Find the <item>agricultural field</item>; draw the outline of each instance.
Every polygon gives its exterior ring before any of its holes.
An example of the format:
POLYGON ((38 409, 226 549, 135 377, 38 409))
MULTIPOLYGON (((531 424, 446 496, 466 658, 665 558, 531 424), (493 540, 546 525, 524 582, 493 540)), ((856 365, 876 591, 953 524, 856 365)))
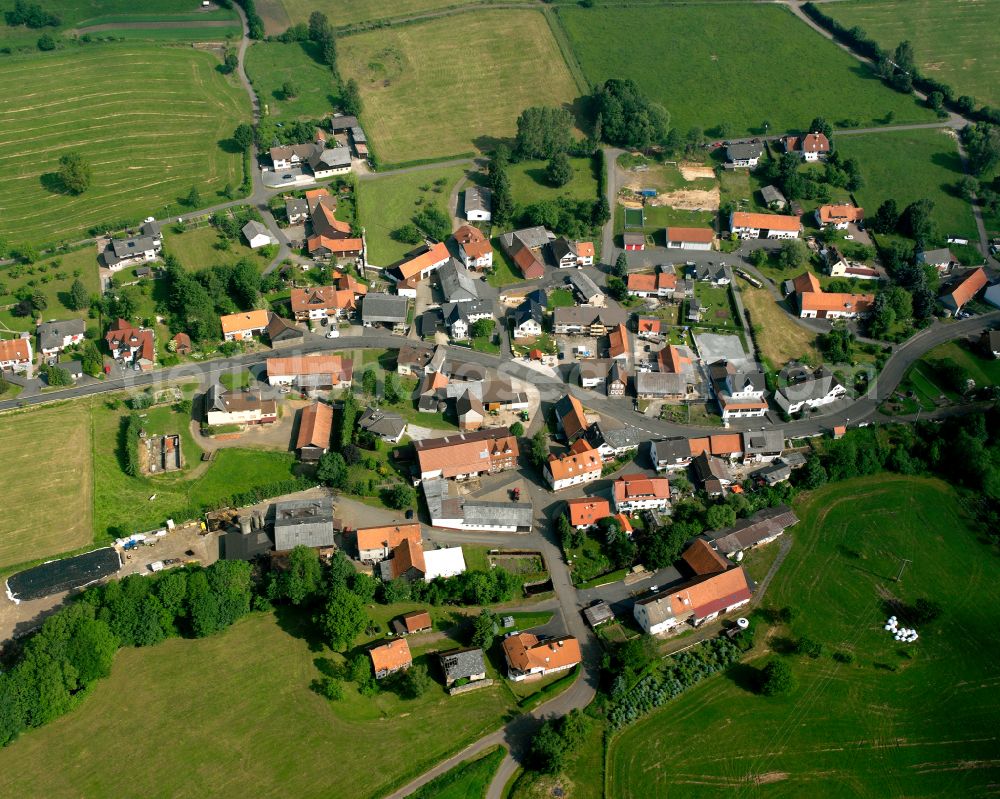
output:
POLYGON ((502 723, 513 704, 498 686, 450 698, 437 683, 420 699, 404 700, 385 690, 372 699, 359 696, 353 684, 345 683, 344 699, 333 703, 311 690, 310 683, 321 676, 316 660, 332 653, 318 653, 311 629, 291 613, 252 615, 221 635, 199 640, 171 639, 153 648, 121 650, 116 657, 111 678, 100 681, 75 710, 43 728, 27 734, 0 753, 0 761, 12 795, 43 795, 50 798, 94 796, 246 797, 328 796, 334 779, 337 795, 356 799, 381 796, 502 723), (108 751, 122 741, 170 741, 138 768, 94 768, 94 752, 108 751), (199 735, 190 735, 190 719, 200 719, 199 735), (133 691, 137 674, 142 674, 143 691, 133 691), (56 757, 61 768, 50 767, 56 757))
POLYGON ((228 141, 237 123, 250 119, 249 100, 232 76, 224 76, 216 69, 220 62, 214 54, 192 49, 133 44, 118 44, 4 60, 0 78, 0 168, 8 177, 0 188, 0 234, 13 244, 79 240, 89 227, 152 215, 160 218, 177 209, 193 184, 206 200, 229 184, 237 187, 242 181, 242 160, 228 141), (93 178, 91 188, 76 197, 63 192, 57 173, 59 157, 69 152, 80 152, 92 164, 93 178))
POLYGON ((782 8, 728 3, 674 7, 582 8, 560 7, 558 12, 587 80, 596 85, 609 78, 630 78, 671 113, 671 125, 684 133, 694 126, 713 132, 721 124, 729 125, 732 135, 761 133, 766 119, 771 133, 802 128, 818 115, 834 122, 851 119, 864 126, 884 124, 887 112, 892 111, 896 123, 929 121, 935 118, 930 110, 920 107, 914 99, 885 88, 872 72, 782 8))
MULTIPOLYGON (((76 279, 81 279, 90 295, 100 294, 97 250, 91 245, 72 252, 41 260, 32 265, 18 264, 0 267, 0 307, 17 303, 16 293, 23 288, 41 292, 46 298, 47 306, 40 316, 45 320, 87 317, 87 310, 70 310, 67 305, 70 289, 76 279)), ((0 310, 0 334, 12 331, 34 331, 36 318, 32 316, 15 316, 10 309, 0 310)))
POLYGON ((819 658, 785 655, 799 686, 787 695, 766 698, 750 690, 765 659, 737 665, 722 676, 710 678, 620 734, 612 743, 608 759, 608 797, 668 796, 713 797, 723 792, 782 797, 809 795, 869 797, 988 795, 1000 776, 994 737, 999 700, 994 689, 996 656, 995 606, 1000 597, 1000 567, 968 525, 954 490, 938 480, 881 475, 831 485, 804 496, 795 507, 801 521, 791 532, 794 542, 764 601, 768 607, 796 609, 790 628, 778 628, 757 648, 779 648, 783 636, 812 638, 824 647, 819 658), (920 630, 917 643, 902 645, 883 629, 888 598, 910 603, 924 596, 942 604, 942 618, 920 630), (897 581, 903 557, 909 560, 901 581, 897 581))
POLYGON ((365 228, 369 251, 368 256, 372 263, 385 266, 396 262, 416 246, 392 238, 392 232, 409 222, 420 209, 431 203, 449 214, 448 202, 451 190, 466 172, 463 167, 456 166, 404 174, 360 180, 357 188, 359 221, 365 228))
POLYGON ((48 557, 85 546, 92 540, 92 457, 89 407, 80 403, 66 404, 0 415, 0 480, 3 486, 3 511, 0 515, 0 568, 48 557))
POLYGON ((955 187, 964 173, 953 132, 930 129, 838 136, 835 144, 843 156, 858 159, 865 184, 856 194, 859 203, 873 214, 884 200, 894 198, 900 211, 911 202, 926 198, 935 202, 932 216, 940 236, 955 235, 967 237, 974 241, 979 238, 970 205, 958 195, 955 187))
MULTIPOLYGON (((267 34, 279 34, 295 23, 306 22, 313 11, 323 11, 335 27, 362 22, 408 16, 454 5, 453 0, 396 0, 389 6, 379 0, 259 0, 256 4, 258 12, 264 21, 267 34)), ((470 0, 464 5, 471 5, 477 0, 470 0)))
POLYGON ((904 3, 897 0, 869 2, 845 2, 823 7, 822 11, 848 28, 859 26, 885 49, 891 51, 903 40, 909 40, 914 48, 917 66, 923 74, 950 85, 956 93, 972 95, 980 104, 1000 105, 1000 30, 996 25, 1000 10, 1000 2, 992 0, 964 3, 959 7, 947 0, 909 0, 904 3))
POLYGON ((336 86, 331 69, 317 60, 316 45, 311 42, 298 43, 266 42, 256 42, 246 53, 246 71, 263 106, 266 106, 269 116, 282 119, 318 119, 330 113, 337 101, 336 86), (292 81, 297 93, 291 98, 285 96, 282 89, 286 81, 292 81))
POLYGON ((136 25, 148 23, 151 27, 141 30, 145 35, 173 39, 195 37, 215 40, 231 32, 239 36, 241 28, 236 10, 222 8, 202 9, 199 2, 188 0, 143 0, 141 7, 142 13, 136 13, 137 4, 132 0, 47 0, 42 4, 45 10, 58 16, 60 20, 59 26, 40 29, 31 29, 24 26, 8 27, 2 12, 14 8, 14 0, 4 0, 0 5, 0 47, 25 48, 35 51, 38 38, 45 33, 69 38, 89 33, 94 36, 113 35, 131 35, 136 31, 117 27, 123 24, 136 25))
POLYGON ((815 345, 816 333, 796 323, 777 303, 766 289, 755 289, 740 279, 739 285, 740 295, 745 308, 750 313, 753 325, 760 328, 756 338, 762 355, 773 369, 779 369, 788 361, 797 360, 815 364, 820 363, 822 359, 815 345))
POLYGON ((450 16, 410 25, 375 30, 344 37, 337 42, 342 78, 358 80, 365 106, 362 119, 375 155, 384 165, 420 159, 452 157, 491 147, 497 136, 512 136, 516 131, 516 119, 524 108, 535 105, 557 106, 572 102, 579 93, 543 15, 533 10, 489 10, 450 16))
POLYGON ((414 799, 483 799, 495 773, 507 753, 503 747, 496 747, 479 757, 466 761, 433 780, 413 794, 414 799))
POLYGON ((548 183, 545 177, 546 161, 525 161, 509 165, 507 170, 513 198, 518 205, 524 206, 543 201, 551 201, 562 198, 573 200, 593 201, 597 199, 597 180, 594 174, 593 160, 589 158, 571 158, 570 162, 573 169, 573 176, 569 183, 557 188, 548 183))
POLYGON ((251 249, 242 237, 237 241, 227 240, 229 249, 219 249, 216 245, 225 238, 213 226, 190 228, 181 233, 175 233, 169 226, 163 230, 164 247, 166 252, 174 255, 188 271, 197 272, 215 265, 231 265, 242 259, 249 259, 262 269, 269 263, 269 259, 262 256, 259 250, 251 249))

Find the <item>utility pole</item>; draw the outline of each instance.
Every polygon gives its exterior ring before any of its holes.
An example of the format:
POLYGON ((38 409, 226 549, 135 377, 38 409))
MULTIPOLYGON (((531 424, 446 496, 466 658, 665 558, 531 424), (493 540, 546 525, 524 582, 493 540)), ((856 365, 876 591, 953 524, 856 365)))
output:
POLYGON ((900 569, 895 579, 896 582, 899 582, 900 580, 906 565, 913 562, 909 559, 902 558, 901 561, 900 569))

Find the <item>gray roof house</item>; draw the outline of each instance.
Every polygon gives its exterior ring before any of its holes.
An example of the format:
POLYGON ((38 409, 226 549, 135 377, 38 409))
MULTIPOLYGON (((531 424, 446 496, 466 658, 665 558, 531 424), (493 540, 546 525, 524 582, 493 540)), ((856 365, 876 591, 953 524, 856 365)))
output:
POLYGON ((772 185, 769 185, 762 188, 760 191, 765 204, 769 206, 775 206, 783 209, 787 204, 787 200, 779 189, 772 185))
POLYGON ((72 342, 74 338, 83 336, 86 329, 86 322, 82 319, 71 319, 69 320, 47 322, 38 325, 37 330, 40 350, 44 352, 60 350, 72 342))
POLYGON ((779 388, 774 397, 776 404, 787 413, 794 413, 806 407, 812 408, 827 404, 838 398, 847 395, 847 390, 828 370, 820 368, 812 375, 794 384, 779 388))
POLYGON ((595 305, 603 305, 604 301, 604 296, 601 290, 593 280, 583 272, 575 271, 569 275, 569 281, 576 293, 580 296, 584 303, 595 305))
POLYGON ((634 378, 636 394, 640 399, 652 399, 676 397, 684 397, 688 392, 688 378, 683 374, 656 372, 638 372, 634 378))
POLYGON ((304 198, 291 197, 286 200, 285 204, 286 216, 290 224, 294 224, 307 218, 309 214, 309 209, 308 204, 304 198))
POLYGON ((458 680, 463 679, 473 682, 485 679, 486 669, 483 650, 474 648, 452 650, 439 654, 441 664, 445 677, 446 685, 450 685, 458 680))
POLYGON ((487 218, 491 215, 492 201, 492 193, 490 189, 476 186, 471 186, 465 190, 465 211, 467 218, 471 211, 473 218, 487 218))
POLYGON ((479 297, 477 283, 465 266, 452 257, 448 262, 437 271, 442 292, 447 302, 458 303, 477 300, 479 297))
POLYGON ((362 320, 365 326, 376 324, 405 325, 408 311, 408 302, 406 297, 381 293, 369 293, 364 298, 362 308, 362 320))
POLYGON ((358 428, 377 436, 383 440, 395 443, 405 434, 407 422, 399 415, 368 406, 357 420, 358 428))
POLYGON ((750 142, 746 143, 736 143, 728 145, 726 149, 726 153, 727 161, 732 164, 738 164, 750 162, 754 162, 760 158, 763 153, 763 145, 759 142, 750 142))
POLYGON ((748 460, 765 460, 780 456, 784 448, 784 434, 782 429, 767 429, 759 431, 748 431, 743 433, 744 457, 748 460))
POLYGON ((644 434, 636 427, 629 425, 618 427, 612 427, 600 421, 592 424, 585 434, 586 439, 591 446, 601 452, 602 457, 610 458, 622 455, 629 451, 637 449, 642 441, 646 440, 644 434))
POLYGON ((310 167, 315 171, 322 171, 349 168, 351 165, 351 158, 350 149, 344 145, 340 147, 317 149, 314 154, 309 160, 310 167))
POLYGON ((515 240, 528 249, 536 251, 540 250, 551 241, 555 239, 555 235, 542 226, 537 226, 507 233, 500 236, 500 242, 506 252, 511 253, 514 248, 515 240))
POLYGON ((261 236, 267 237, 270 241, 271 235, 267 228, 261 223, 255 220, 249 220, 243 227, 241 231, 246 240, 252 246, 255 239, 261 236))
POLYGON ((293 500, 275 503, 274 536, 276 551, 289 551, 298 545, 313 547, 330 547, 335 545, 332 500, 328 497, 305 500, 293 500))
POLYGON ((782 505, 759 511, 749 518, 739 520, 734 526, 716 531, 710 531, 706 534, 716 549, 725 556, 730 557, 739 552, 773 540, 800 520, 788 506, 782 505))

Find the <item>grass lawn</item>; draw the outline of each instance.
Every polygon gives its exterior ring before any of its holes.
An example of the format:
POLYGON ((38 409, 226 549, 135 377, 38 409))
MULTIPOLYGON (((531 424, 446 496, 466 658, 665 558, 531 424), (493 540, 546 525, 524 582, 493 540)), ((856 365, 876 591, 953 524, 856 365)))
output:
POLYGON ((358 184, 358 214, 360 222, 366 229, 369 261, 384 267, 398 261, 416 246, 392 239, 392 232, 411 221, 412 217, 422 208, 432 204, 448 214, 449 192, 463 176, 464 168, 456 166, 434 170, 362 180, 358 184))
POLYGON ((569 307, 575 305, 574 295, 572 290, 565 288, 553 288, 548 293, 547 307, 551 310, 560 307, 569 307))
POLYGON ((802 496, 795 509, 802 520, 791 533, 795 541, 766 598, 767 606, 796 608, 796 615, 786 635, 810 637, 824 646, 819 659, 787 655, 799 687, 785 696, 765 698, 746 689, 763 660, 734 667, 723 677, 709 679, 617 736, 609 751, 609 797, 667 796, 714 797, 724 792, 781 797, 805 796, 900 797, 989 794, 1000 775, 993 734, 1000 704, 993 686, 997 656, 994 607, 1000 598, 1000 566, 967 526, 953 490, 937 480, 884 475, 839 483, 802 496), (926 596, 942 603, 943 617, 922 630, 918 642, 902 646, 881 628, 887 615, 882 602, 892 596, 909 603, 926 596), (839 663, 830 656, 835 652, 853 653, 853 663, 839 663), (911 559, 901 582, 895 582, 902 558, 911 559))
MULTIPOLYGON (((145 22, 196 22, 233 20, 232 29, 238 37, 240 28, 236 11, 218 6, 210 10, 200 9, 200 4, 185 0, 144 0, 140 5, 130 0, 45 0, 43 7, 60 18, 60 23, 56 28, 31 29, 24 26, 8 27, 0 15, 0 47, 27 47, 36 52, 36 42, 43 33, 68 33, 72 30, 94 25, 112 24, 122 22, 136 23, 145 22), (135 13, 137 8, 141 8, 142 13, 135 13)), ((222 28, 185 29, 181 28, 165 29, 160 32, 166 38, 183 38, 194 31, 203 39, 219 40, 224 33, 230 30, 229 26, 222 28)), ((104 32, 95 31, 93 35, 131 35, 128 31, 116 30, 104 32)), ((13 0, 3 3, 3 11, 13 8, 13 0)))
POLYGON ((507 799, 547 799, 560 795, 578 799, 604 799, 604 751, 603 742, 605 727, 601 720, 591 719, 586 737, 568 756, 563 770, 554 776, 532 771, 523 771, 513 784, 507 799), (562 794, 554 792, 554 788, 562 788, 562 794))
POLYGON ((237 124, 250 118, 249 101, 234 77, 220 74, 218 57, 200 50, 125 43, 5 59, 0 76, 0 128, 7 133, 0 145, 0 168, 8 177, 0 187, 0 234, 13 244, 79 240, 89 227, 152 215, 162 218, 175 210, 195 183, 206 201, 227 184, 238 186, 243 178, 241 156, 224 148, 237 124), (56 173, 60 156, 78 151, 92 164, 93 180, 90 188, 79 197, 61 193, 56 173))
POLYGON ((579 584, 588 582, 611 571, 614 566, 603 552, 597 536, 599 531, 586 532, 582 547, 566 550, 566 558, 569 563, 574 583, 579 584))
POLYGON ((243 369, 240 373, 226 372, 219 375, 219 382, 231 391, 240 388, 245 388, 249 386, 252 379, 252 375, 247 369, 243 369))
POLYGON ((352 684, 345 684, 344 699, 332 703, 309 689, 319 675, 316 658, 331 655, 317 650, 295 621, 262 613, 243 620, 221 635, 196 641, 173 639, 153 648, 122 650, 116 657, 111 678, 99 682, 76 710, 47 726, 26 735, 0 753, 12 795, 44 795, 48 797, 108 796, 241 797, 329 796, 333 779, 336 795, 356 799, 380 796, 501 724, 512 703, 499 685, 451 698, 438 683, 417 700, 404 700, 387 691, 370 698, 359 697, 352 684), (139 769, 93 767, 94 751, 105 751, 123 740, 171 741, 139 769), (136 675, 142 675, 143 692, 133 691, 136 675), (191 735, 191 719, 199 719, 199 734, 191 735), (406 752, 406 757, 384 757, 384 752, 406 752), (61 768, 51 769, 52 757, 59 760, 61 768))
POLYGON ((488 282, 491 286, 500 287, 524 281, 522 273, 511 261, 506 252, 501 248, 498 237, 491 242, 494 248, 493 265, 493 272, 488 275, 488 282))
POLYGON ((413 799, 481 799, 485 796, 494 774, 506 755, 506 750, 501 747, 496 747, 476 759, 466 761, 428 783, 413 794, 413 799))
MULTIPOLYGON (((396 0, 389 7, 381 0, 259 0, 256 5, 259 13, 265 21, 267 34, 278 34, 294 23, 307 22, 310 13, 317 10, 326 14, 332 24, 337 26, 409 15, 455 5, 451 0, 396 0)), ((475 0, 465 4, 470 6, 475 0)))
POLYGON ((979 387, 990 385, 1000 385, 1000 361, 983 357, 964 342, 952 341, 934 348, 924 355, 921 361, 928 363, 941 360, 952 362, 966 369, 979 387))
POLYGON ((856 194, 859 204, 874 212, 884 200, 894 198, 901 212, 910 202, 925 198, 931 199, 935 205, 932 215, 942 242, 947 235, 957 235, 977 240, 977 232, 970 205, 957 195, 954 188, 964 174, 953 135, 939 130, 916 130, 840 136, 836 144, 843 156, 859 159, 865 184, 856 194))
MULTIPOLYGON (((75 251, 39 261, 32 265, 19 264, 0 268, 0 307, 17 303, 15 295, 22 287, 42 292, 47 299, 47 309, 40 315, 46 320, 54 319, 87 318, 88 310, 71 310, 65 305, 72 284, 78 278, 84 283, 90 295, 98 294, 100 290, 96 248, 86 247, 75 251)), ((18 317, 6 309, 0 311, 0 331, 34 331, 36 327, 34 316, 18 317)))
MULTIPOLYGON (((717 213, 712 211, 690 211, 672 208, 668 206, 647 206, 645 210, 643 231, 649 242, 656 246, 665 247, 665 228, 669 226, 710 227, 717 218, 717 213)), ((615 204, 615 231, 619 244, 625 228, 625 207, 615 204)))
POLYGON ((803 128, 816 116, 824 116, 836 125, 843 119, 856 119, 864 126, 879 125, 889 110, 895 113, 895 122, 933 120, 933 112, 882 85, 873 72, 799 21, 788 10, 756 4, 714 3, 686 6, 579 9, 564 6, 557 9, 587 79, 595 85, 609 78, 630 78, 671 113, 671 125, 684 132, 695 126, 710 130, 723 123, 731 124, 734 134, 760 133, 765 119, 770 123, 769 133, 803 128))
POLYGON ((0 568, 54 555, 84 546, 92 540, 92 459, 89 412, 86 404, 77 402, 0 415, 0 480, 4 486, 3 511, 0 515, 0 568))
POLYGON ((1000 105, 1000 28, 996 25, 1000 9, 998 0, 981 0, 975 3, 963 3, 959 8, 945 0, 909 0, 905 4, 896 0, 869 2, 845 2, 823 7, 822 11, 848 27, 859 26, 885 49, 892 51, 900 41, 907 40, 913 44, 917 65, 924 74, 952 86, 958 94, 972 94, 980 104, 1000 105))
POLYGON ((557 188, 547 182, 544 175, 547 161, 526 161, 510 165, 507 170, 510 180, 512 196, 517 204, 524 206, 543 201, 550 201, 560 198, 593 201, 597 198, 597 181, 594 175, 593 161, 589 158, 571 158, 570 162, 573 169, 573 176, 569 183, 557 188))
POLYGON ((330 68, 317 60, 317 46, 313 43, 256 42, 248 51, 246 58, 246 71, 262 103, 266 105, 270 116, 285 119, 318 119, 329 113, 337 100, 336 85, 330 68), (286 98, 281 90, 285 81, 292 81, 298 94, 291 98, 286 98))
POLYGON ((568 104, 577 96, 577 90, 544 17, 535 10, 485 10, 392 28, 385 28, 345 37, 338 41, 338 62, 343 79, 355 78, 360 85, 365 107, 361 117, 375 154, 383 164, 430 158, 442 158, 491 147, 496 137, 514 135, 517 115, 527 106, 568 104))
POLYGON ((733 318, 733 314, 728 287, 724 286, 717 287, 705 282, 695 282, 694 287, 695 296, 701 303, 703 308, 701 318, 703 324, 720 327, 735 328, 740 327, 739 321, 733 318))
POLYGON ((761 350, 761 355, 767 359, 773 368, 778 369, 790 360, 805 360, 810 363, 821 363, 821 357, 815 345, 816 333, 795 323, 777 303, 766 289, 754 289, 742 280, 738 284, 744 306, 751 316, 752 323, 758 330, 756 338, 761 350))
POLYGON ((178 234, 167 228, 163 235, 165 251, 177 257, 180 262, 188 271, 197 272, 215 265, 231 265, 244 258, 252 260, 261 270, 269 263, 269 259, 263 257, 258 250, 253 250, 241 239, 237 242, 228 239, 229 248, 224 250, 218 249, 215 245, 224 239, 212 225, 196 228, 190 228, 178 234))

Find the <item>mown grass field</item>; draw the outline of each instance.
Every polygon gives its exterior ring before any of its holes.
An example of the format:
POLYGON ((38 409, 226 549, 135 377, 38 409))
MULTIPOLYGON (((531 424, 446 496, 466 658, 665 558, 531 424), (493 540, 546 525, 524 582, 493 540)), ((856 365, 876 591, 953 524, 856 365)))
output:
POLYGON ((739 279, 738 286, 744 307, 750 313, 753 325, 760 328, 756 338, 762 354, 774 369, 779 369, 790 360, 805 360, 810 363, 820 363, 822 359, 815 345, 816 333, 795 323, 777 303, 766 289, 756 289, 739 279))
POLYGON ((494 774, 506 755, 506 749, 497 746, 478 758, 466 761, 430 782, 413 794, 414 799, 481 799, 485 796, 494 774))
POLYGON ((3 509, 0 513, 0 567, 48 557, 84 546, 92 540, 92 480, 93 460, 90 437, 90 418, 88 406, 80 403, 67 404, 0 415, 0 482, 3 486, 3 509))
POLYGON ((612 744, 608 760, 610 797, 682 796, 696 798, 722 795, 780 797, 817 796, 886 797, 990 795, 1000 775, 996 754, 995 721, 997 717, 995 607, 1000 595, 998 561, 967 526, 953 490, 937 480, 881 475, 832 485, 804 497, 795 507, 802 521, 790 532, 795 541, 764 601, 767 606, 797 610, 788 635, 809 637, 824 645, 821 657, 787 656, 799 685, 788 695, 768 698, 750 692, 747 687, 764 660, 738 666, 725 675, 709 679, 619 735, 612 744), (887 616, 881 603, 891 596, 910 602, 925 596, 940 602, 944 613, 910 645, 898 644, 882 627, 887 616), (852 652, 853 663, 839 663, 830 656, 835 652, 852 652), (901 582, 895 582, 902 558, 910 559, 901 582))
POLYGON ((422 208, 432 204, 449 214, 448 201, 452 189, 465 173, 464 167, 455 166, 359 181, 357 191, 359 221, 365 228, 369 251, 368 256, 372 263, 385 266, 396 262, 416 246, 392 239, 391 233, 408 222, 422 208))
POLYGON ((163 234, 165 252, 175 255, 183 266, 189 271, 200 271, 215 265, 229 265, 245 258, 250 260, 263 270, 269 261, 261 255, 259 250, 252 250, 241 237, 239 241, 229 241, 229 249, 221 250, 214 246, 223 238, 213 226, 187 229, 182 233, 174 233, 168 226, 163 234))
POLYGON ((752 4, 712 3, 679 7, 581 8, 561 7, 557 11, 588 81, 595 85, 609 78, 630 78, 671 113, 671 124, 684 133, 695 126, 710 130, 723 123, 731 124, 734 134, 759 133, 764 120, 771 122, 769 132, 804 128, 817 115, 833 121, 856 118, 863 126, 878 125, 889 110, 894 112, 896 122, 930 120, 934 116, 912 99, 886 89, 867 68, 807 27, 785 9, 752 4))
MULTIPOLYGON (((233 28, 238 34, 240 28, 237 14, 234 10, 217 7, 210 10, 201 10, 200 3, 192 0, 143 0, 141 5, 131 0, 47 0, 41 4, 48 12, 56 14, 60 19, 60 26, 41 29, 30 29, 24 26, 9 27, 2 13, 14 7, 14 0, 4 0, 0 5, 0 47, 25 47, 34 50, 39 37, 45 33, 56 36, 73 32, 80 28, 124 22, 134 23, 145 22, 199 22, 233 20, 233 28)), ((209 33, 214 38, 225 32, 219 28, 203 28, 198 32, 202 35, 209 33)), ((161 31, 168 36, 184 35, 184 29, 176 28, 161 31)), ((105 31, 93 35, 108 35, 105 31)), ((125 31, 114 31, 116 36, 125 31)))
POLYGON ((561 198, 592 201, 597 200, 597 183, 591 158, 571 158, 570 162, 573 170, 573 176, 569 183, 561 187, 552 186, 545 178, 546 161, 525 161, 510 165, 507 170, 510 181, 512 195, 516 203, 523 206, 538 202, 555 200, 561 198))
MULTIPOLYGON (((336 26, 405 16, 447 7, 455 4, 452 0, 395 0, 391 5, 378 0, 259 0, 257 4, 258 12, 264 20, 267 34, 279 34, 292 24, 307 21, 310 14, 317 10, 325 13, 332 24, 336 26)), ((466 5, 472 5, 476 0, 470 0, 466 5)))
POLYGON ((212 54, 191 49, 134 44, 122 44, 7 59, 0 71, 0 171, 7 177, 0 187, 0 235, 15 243, 43 243, 83 238, 88 227, 147 215, 164 216, 196 185, 206 202, 227 183, 237 186, 242 182, 242 160, 228 142, 237 123, 249 120, 249 100, 232 77, 223 77, 216 69, 220 62, 212 54), (77 197, 62 193, 56 174, 59 157, 74 150, 83 154, 93 167, 91 188, 77 197))
POLYGON ((343 79, 355 78, 360 85, 365 107, 361 117, 374 152, 383 164, 430 158, 441 158, 491 147, 497 137, 514 135, 517 117, 525 107, 536 105, 561 105, 574 101, 577 90, 544 17, 534 10, 483 10, 392 28, 380 29, 346 37, 338 41, 338 61, 343 79))
POLYGON ((959 94, 971 94, 981 103, 992 105, 1000 104, 1000 27, 996 24, 1000 16, 1000 3, 995 0, 979 0, 957 4, 948 0, 909 0, 905 3, 893 0, 874 2, 845 2, 823 7, 824 12, 849 28, 859 26, 885 49, 892 51, 900 41, 907 40, 913 44, 918 66, 922 73, 948 84, 959 94))
POLYGON ((266 105, 270 116, 285 119, 317 119, 331 112, 338 99, 333 75, 329 67, 316 60, 314 53, 317 48, 311 43, 256 42, 248 51, 246 58, 246 70, 262 104, 266 105), (285 97, 282 88, 286 81, 291 81, 298 92, 291 98, 285 97))
POLYGON ((934 348, 924 355, 919 363, 932 364, 938 361, 942 361, 954 363, 966 369, 979 387, 990 385, 1000 385, 1000 361, 984 357, 964 342, 952 341, 934 348))
MULTIPOLYGON (((32 265, 13 265, 0 268, 0 307, 17 303, 15 295, 20 289, 29 288, 33 291, 39 291, 46 297, 47 307, 41 315, 45 320, 81 317, 87 318, 88 310, 70 310, 66 304, 71 286, 78 277, 83 282, 91 296, 100 292, 96 247, 89 246, 72 252, 41 260, 32 265)), ((0 335, 7 331, 34 331, 36 326, 34 316, 15 316, 8 310, 0 310, 0 335)))
POLYGON ((345 684, 345 699, 333 703, 310 690, 311 681, 321 676, 315 661, 325 655, 293 620, 260 614, 243 620, 222 635, 200 640, 173 639, 149 649, 123 650, 117 654, 111 678, 100 682, 78 708, 49 725, 25 736, 0 753, 0 760, 11 795, 43 795, 52 799, 86 796, 257 797, 349 797, 359 799, 385 795, 394 786, 434 765, 447 755, 500 725, 511 704, 498 686, 450 698, 437 683, 419 700, 403 700, 386 691, 373 698, 360 697, 352 684, 345 684), (165 743, 149 752, 141 768, 94 768, 94 758, 124 741, 165 743), (143 691, 135 691, 136 675, 142 676, 143 691), (198 719, 198 734, 192 734, 191 719, 198 719), (56 757, 61 767, 50 767, 56 757))
POLYGON ((954 137, 949 131, 925 130, 884 132, 837 137, 837 147, 845 157, 859 159, 865 186, 855 193, 859 203, 873 213, 884 200, 893 198, 901 212, 910 202, 925 198, 931 199, 935 205, 932 215, 940 236, 957 235, 976 240, 977 232, 971 208, 957 193, 955 187, 964 174, 954 137))

